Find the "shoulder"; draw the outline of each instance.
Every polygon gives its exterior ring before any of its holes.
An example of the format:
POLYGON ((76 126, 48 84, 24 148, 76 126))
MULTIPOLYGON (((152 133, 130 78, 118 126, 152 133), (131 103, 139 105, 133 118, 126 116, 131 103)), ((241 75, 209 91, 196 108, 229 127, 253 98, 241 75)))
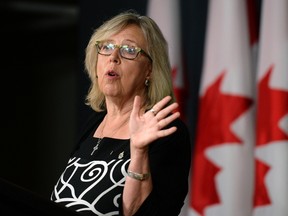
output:
POLYGON ((188 127, 184 121, 179 118, 177 118, 177 119, 170 123, 166 128, 169 128, 174 126, 178 129, 175 132, 170 135, 159 139, 153 143, 151 147, 156 149, 161 148, 172 148, 172 149, 176 147, 182 146, 182 148, 180 149, 190 150, 191 145, 190 140, 190 135, 188 127), (165 143, 165 145, 162 144, 165 143))
POLYGON ((175 126, 177 129, 176 134, 184 134, 182 135, 186 134, 189 135, 189 132, 188 127, 184 121, 179 118, 177 118, 177 119, 170 123, 167 127, 170 127, 175 126))
POLYGON ((95 126, 95 125, 100 123, 103 119, 106 113, 107 112, 93 112, 86 120, 82 128, 82 130, 86 130, 90 128, 95 126))
POLYGON ((80 132, 78 138, 78 144, 86 138, 92 131, 93 130, 100 124, 104 117, 106 113, 107 112, 93 112, 86 120, 84 124, 82 126, 80 130, 80 132))

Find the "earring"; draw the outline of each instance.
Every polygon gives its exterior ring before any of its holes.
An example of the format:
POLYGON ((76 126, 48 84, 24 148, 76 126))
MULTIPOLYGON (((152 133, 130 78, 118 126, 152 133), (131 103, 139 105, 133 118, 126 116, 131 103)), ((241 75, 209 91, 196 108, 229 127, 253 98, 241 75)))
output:
POLYGON ((149 79, 146 79, 145 82, 145 86, 149 86, 149 79))

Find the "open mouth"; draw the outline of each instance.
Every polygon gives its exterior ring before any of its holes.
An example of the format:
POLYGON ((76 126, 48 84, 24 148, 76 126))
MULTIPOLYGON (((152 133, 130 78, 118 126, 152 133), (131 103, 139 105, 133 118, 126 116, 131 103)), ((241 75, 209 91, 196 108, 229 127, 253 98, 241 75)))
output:
POLYGON ((111 77, 119 76, 116 72, 112 71, 110 71, 106 74, 111 77))

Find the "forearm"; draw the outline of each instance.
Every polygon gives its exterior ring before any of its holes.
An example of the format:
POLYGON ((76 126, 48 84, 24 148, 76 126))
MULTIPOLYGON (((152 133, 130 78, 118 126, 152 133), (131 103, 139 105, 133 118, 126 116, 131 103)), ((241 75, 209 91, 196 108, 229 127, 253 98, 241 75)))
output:
MULTIPOLYGON (((139 208, 144 201, 148 196, 152 190, 152 182, 151 175, 149 175, 147 179, 141 180, 136 179, 128 175, 125 184, 123 194, 123 212, 125 216, 130 216, 134 214, 139 208)), ((134 173, 145 174, 150 173, 149 163, 148 150, 140 153, 132 150, 131 153, 131 160, 129 165, 128 170, 134 173)))

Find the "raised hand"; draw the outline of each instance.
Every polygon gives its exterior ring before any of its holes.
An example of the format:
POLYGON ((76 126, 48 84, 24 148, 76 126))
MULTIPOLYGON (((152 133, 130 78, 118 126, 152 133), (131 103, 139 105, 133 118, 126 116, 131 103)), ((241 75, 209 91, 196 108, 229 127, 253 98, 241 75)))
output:
POLYGON ((141 111, 141 98, 137 95, 134 100, 133 108, 130 117, 129 125, 130 133, 130 138, 132 147, 139 149, 147 149, 150 143, 158 139, 159 138, 167 136, 175 132, 178 129, 175 127, 165 128, 167 125, 180 116, 180 112, 173 112, 178 107, 178 103, 173 103, 166 107, 167 104, 171 99, 170 95, 165 97, 157 103, 147 112, 141 111))

